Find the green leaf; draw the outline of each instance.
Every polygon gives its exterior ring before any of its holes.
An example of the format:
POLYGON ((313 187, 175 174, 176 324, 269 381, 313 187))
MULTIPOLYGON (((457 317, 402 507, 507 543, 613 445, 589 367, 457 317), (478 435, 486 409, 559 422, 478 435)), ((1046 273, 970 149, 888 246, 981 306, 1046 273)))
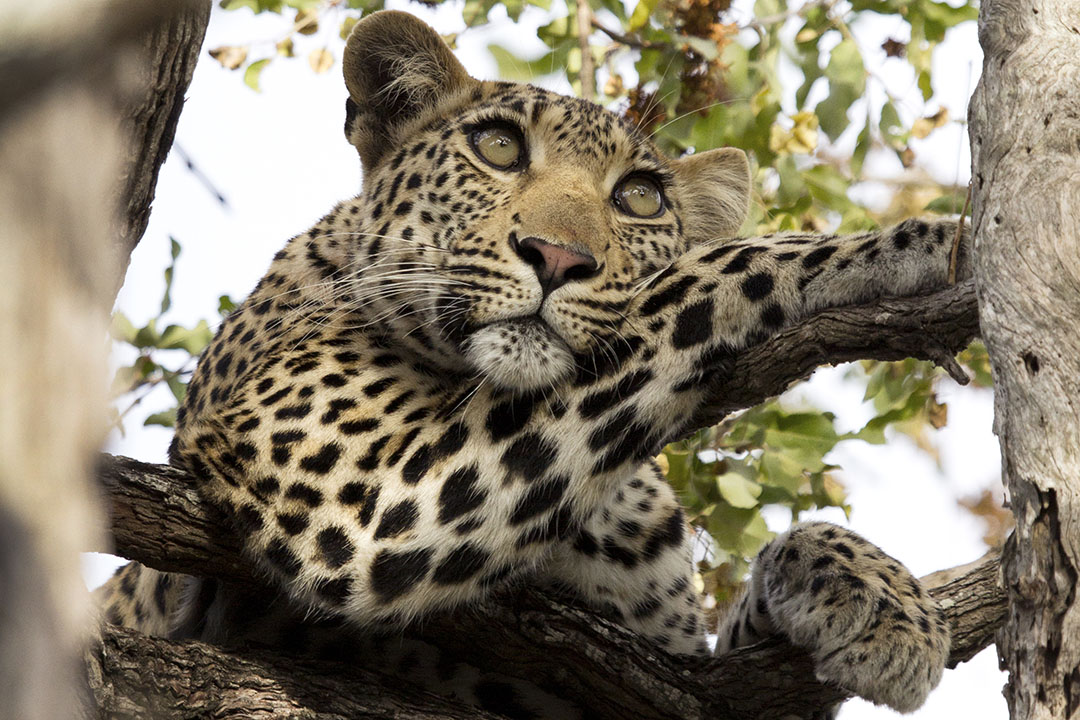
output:
POLYGON ((568 64, 570 51, 576 49, 572 42, 553 50, 537 59, 529 61, 520 59, 510 51, 498 45, 492 44, 487 47, 495 59, 498 67, 499 76, 508 80, 526 82, 540 76, 547 75, 566 70, 568 64))
POLYGON ((237 303, 231 299, 229 295, 226 294, 219 296, 218 313, 222 318, 235 310, 237 306, 237 303))
POLYGON ((200 320, 194 328, 188 329, 178 325, 169 325, 162 334, 158 346, 162 349, 182 349, 195 356, 203 351, 213 337, 213 333, 205 320, 200 320))
POLYGON ((152 414, 148 416, 144 422, 144 426, 158 425, 171 428, 175 426, 176 422, 177 408, 172 409, 152 414))
POLYGON ((181 251, 181 245, 170 235, 170 246, 171 262, 164 272, 165 286, 160 308, 159 317, 169 310, 171 306, 171 291, 175 268, 175 263, 181 251))
POLYGON ((178 373, 166 373, 165 377, 165 381, 177 402, 182 402, 186 394, 187 388, 187 384, 183 382, 178 373))
POLYGON ((752 508, 758 505, 758 498, 762 490, 759 484, 747 479, 735 472, 729 472, 716 477, 716 485, 721 495, 728 504, 737 508, 752 508))
POLYGON ((933 212, 941 214, 950 215, 958 214, 963 210, 966 200, 966 192, 953 192, 941 196, 929 202, 924 209, 933 212))
POLYGON ((261 92, 259 81, 260 75, 263 70, 270 62, 271 58, 266 58, 252 63, 245 69, 244 76, 244 83, 257 92, 261 92))
POLYGON ((283 5, 282 0, 221 0, 220 5, 224 10, 236 10, 242 8, 250 8, 254 13, 269 12, 273 12, 280 13, 283 5))
POLYGON ((113 314, 110 329, 110 333, 113 338, 133 345, 138 331, 124 313, 118 311, 113 314))
POLYGON ((632 32, 638 31, 646 26, 650 18, 658 3, 658 0, 639 0, 634 10, 630 17, 628 25, 628 30, 632 32))
POLYGON ((865 90, 866 73, 862 57, 854 41, 846 38, 832 50, 829 61, 824 69, 824 76, 829 79, 830 89, 828 97, 817 105, 815 111, 819 118, 822 130, 834 140, 846 129, 850 122, 847 115, 852 104, 861 97, 865 90))

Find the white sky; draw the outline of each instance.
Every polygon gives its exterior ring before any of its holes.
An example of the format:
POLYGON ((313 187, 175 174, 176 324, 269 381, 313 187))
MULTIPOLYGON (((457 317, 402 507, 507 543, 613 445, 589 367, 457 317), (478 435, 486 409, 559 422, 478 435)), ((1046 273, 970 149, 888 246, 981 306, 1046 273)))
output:
MULTIPOLYGON (((223 209, 173 153, 162 169, 149 229, 135 252, 117 306, 139 326, 157 313, 163 287, 162 272, 169 259, 169 235, 183 244, 173 289, 173 308, 164 320, 189 325, 202 318, 215 318, 220 293, 241 300, 263 274, 272 256, 290 236, 304 231, 339 200, 356 193, 360 186, 359 162, 342 135, 345 92, 338 65, 324 75, 313 74, 305 59, 272 62, 262 74, 260 95, 243 86, 240 73, 223 70, 204 50, 226 44, 254 43, 253 58, 268 55, 287 27, 280 16, 220 12, 216 7, 175 140, 229 201, 223 209)), ((848 442, 828 458, 841 466, 854 510, 849 523, 839 511, 820 513, 820 517, 852 527, 907 564, 918 575, 973 560, 984 552, 979 523, 956 505, 956 498, 976 494, 999 478, 999 449, 991 432, 992 400, 989 393, 958 388, 947 381, 941 397, 949 404, 949 426, 935 434, 943 455, 940 468, 902 436, 883 447, 848 442)), ((976 83, 981 60, 973 23, 951 32, 935 63, 934 81, 938 96, 924 106, 906 61, 886 60, 879 44, 888 36, 906 39, 901 21, 879 19, 856 24, 853 29, 871 70, 871 103, 883 103, 882 80, 894 96, 902 96, 901 111, 907 121, 947 105, 953 118, 966 117, 966 101, 976 83)), ((992 647, 973 660, 949 672, 923 709, 909 716, 921 720, 1004 720, 1009 716, 1000 690, 1005 681, 992 647)), ((844 382, 843 369, 818 372, 810 382, 788 394, 794 403, 805 398, 836 413, 844 429, 857 427, 872 414, 861 402, 861 388, 844 382)), ((970 161, 965 127, 954 123, 913 146, 923 165, 942 183, 967 183, 970 161)), ((515 30, 504 22, 460 36, 458 56, 476 77, 495 77, 495 65, 485 46, 494 40, 524 55, 544 50, 530 30, 515 30)), ((167 406, 172 398, 164 388, 151 394, 127 419, 127 437, 113 436, 109 451, 152 462, 164 462, 171 430, 140 426, 145 415, 167 406)), ((417 13, 444 32, 461 31, 460 0, 433 10, 398 0, 388 4, 417 13)), ((898 715, 855 699, 844 706, 840 720, 884 720, 898 715)), ((873 174, 886 177, 901 171, 896 157, 883 151, 871 157, 873 174)), ((87 581, 96 586, 116 564, 98 555, 87 562, 87 581)), ((332 50, 340 50, 336 26, 319 31, 332 50)), ((860 200, 876 202, 881 196, 872 187, 859 191, 860 200)), ((786 512, 768 515, 772 528, 783 527, 786 512)), ((543 12, 528 10, 525 15, 536 24, 545 22, 543 12)), ((318 41, 304 38, 303 51, 318 47, 318 41)), ((565 91, 565 81, 542 84, 565 91)), ((744 9, 734 19, 747 20, 751 14, 744 9)), ((839 151, 854 142, 844 137, 839 151)), ((566 12, 557 0, 554 13, 566 12)))

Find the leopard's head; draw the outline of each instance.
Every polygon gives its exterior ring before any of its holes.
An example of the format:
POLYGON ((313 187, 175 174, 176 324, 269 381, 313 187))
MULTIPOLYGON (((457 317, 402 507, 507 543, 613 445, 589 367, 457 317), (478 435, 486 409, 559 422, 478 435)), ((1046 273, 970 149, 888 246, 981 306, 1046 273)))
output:
POLYGON ((476 80, 469 76, 434 30, 407 13, 385 10, 358 22, 348 40, 343 66, 348 90, 346 135, 359 152, 364 167, 365 233, 358 239, 354 281, 358 296, 398 333, 422 339, 436 355, 460 364, 503 389, 526 392, 558 384, 591 358, 618 356, 627 336, 647 331, 630 326, 624 311, 646 282, 694 244, 735 235, 748 210, 749 172, 743 152, 725 148, 668 160, 631 122, 596 105, 526 85, 476 80))

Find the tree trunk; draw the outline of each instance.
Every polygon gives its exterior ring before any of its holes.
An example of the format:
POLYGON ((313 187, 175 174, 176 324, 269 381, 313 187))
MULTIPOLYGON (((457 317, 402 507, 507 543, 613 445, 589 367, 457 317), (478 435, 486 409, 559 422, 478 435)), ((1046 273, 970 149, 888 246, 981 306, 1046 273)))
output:
POLYGON ((1017 527, 1003 557, 1003 578, 1009 601, 1008 621, 998 636, 998 650, 1011 676, 1005 692, 1013 720, 1074 717, 1080 704, 1080 604, 1075 593, 1080 557, 1080 297, 1080 7, 1075 0, 983 0, 978 31, 985 54, 983 73, 969 110, 973 166, 973 226, 978 241, 975 263, 982 331, 993 366, 995 390, 995 429, 1001 444, 1004 477, 1017 527))
MULTIPOLYGON (((123 265, 112 261, 121 254, 126 257, 141 231, 136 218, 147 211, 163 147, 168 148, 190 72, 173 77, 168 91, 131 75, 132 68, 159 67, 176 48, 173 37, 161 37, 148 56, 141 40, 150 32, 162 34, 162 18, 180 6, 177 2, 93 4, 55 2, 43 9, 29 3, 0 9, 0 246, 0 399, 0 683, 0 718, 16 720, 65 720, 79 715, 85 690, 82 647, 95 625, 79 567, 79 551, 102 545, 99 506, 89 471, 105 434, 105 344, 108 310, 122 278, 123 265), (125 214, 125 242, 120 253, 112 236, 118 195, 125 214), (117 178, 136 175, 144 181, 119 183, 117 178), (144 108, 138 115, 123 112, 123 108, 144 108)), ((207 1, 200 15, 189 13, 196 52, 208 11, 207 1)))

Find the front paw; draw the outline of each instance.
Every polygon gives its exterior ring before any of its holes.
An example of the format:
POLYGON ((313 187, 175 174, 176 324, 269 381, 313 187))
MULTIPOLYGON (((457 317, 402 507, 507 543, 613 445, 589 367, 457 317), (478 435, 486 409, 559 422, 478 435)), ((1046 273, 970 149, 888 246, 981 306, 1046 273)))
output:
POLYGON ((795 644, 808 650, 815 660, 817 679, 839 686, 877 704, 884 704, 904 713, 918 708, 941 678, 950 647, 949 629, 943 611, 904 566, 853 532, 825 523, 802 524, 777 538, 759 554, 754 571, 767 605, 770 622, 795 644))

